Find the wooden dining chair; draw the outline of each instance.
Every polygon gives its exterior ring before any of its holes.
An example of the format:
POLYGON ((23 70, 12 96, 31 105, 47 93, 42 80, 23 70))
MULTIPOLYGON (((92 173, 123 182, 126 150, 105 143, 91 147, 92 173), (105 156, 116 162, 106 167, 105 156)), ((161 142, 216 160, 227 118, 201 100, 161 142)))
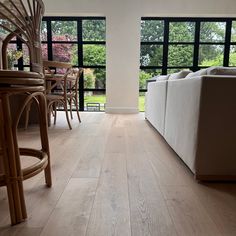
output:
POLYGON ((83 70, 81 68, 79 69, 72 68, 72 65, 69 63, 54 61, 44 61, 43 64, 44 66, 45 76, 47 87, 47 92, 46 96, 49 115, 49 120, 52 113, 54 117, 54 125, 56 124, 57 112, 57 106, 62 105, 65 112, 68 125, 71 130, 72 128, 69 118, 68 109, 68 104, 69 106, 71 119, 73 119, 72 108, 73 104, 75 105, 78 118, 79 122, 81 122, 79 113, 78 94, 78 82, 83 70))
POLYGON ((73 119, 72 108, 73 104, 74 104, 79 122, 81 122, 81 120, 79 112, 79 101, 78 97, 79 87, 79 80, 81 77, 83 72, 83 68, 73 68, 69 76, 70 77, 71 77, 70 83, 71 83, 67 91, 67 97, 70 107, 70 111, 71 119, 73 119))

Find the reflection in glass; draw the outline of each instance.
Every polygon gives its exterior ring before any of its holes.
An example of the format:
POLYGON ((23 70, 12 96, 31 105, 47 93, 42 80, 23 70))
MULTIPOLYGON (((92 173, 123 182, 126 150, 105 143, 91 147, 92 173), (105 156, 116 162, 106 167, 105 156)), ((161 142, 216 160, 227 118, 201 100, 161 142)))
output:
POLYGON ((192 42, 194 41, 195 29, 195 23, 193 22, 170 22, 169 29, 169 41, 172 42, 192 42))
POLYGON ((77 40, 77 22, 75 21, 53 21, 51 22, 52 28, 52 40, 55 41, 73 41, 77 40))
POLYGON ((193 65, 193 56, 194 46, 192 45, 169 45, 168 58, 168 66, 187 66, 189 67, 193 65))
POLYGON ((224 42, 225 40, 225 34, 226 26, 226 22, 201 22, 200 35, 200 42, 224 42))
POLYGON ((88 44, 90 45, 83 45, 83 64, 87 66, 96 65, 100 65, 105 66, 106 62, 106 52, 105 45, 93 45, 88 44))
POLYGON ((53 56, 53 60, 55 61, 68 62, 73 64, 74 65, 78 65, 78 49, 76 44, 69 44, 57 43, 53 43, 52 46, 53 56))
POLYGON ((164 21, 160 20, 142 20, 141 23, 141 42, 163 42, 164 36, 164 21))
POLYGON ((87 89, 105 89, 106 87, 106 73, 105 69, 95 68, 85 68, 84 71, 84 88, 87 89))
POLYGON ((202 66, 223 66, 223 62, 224 46, 222 45, 200 45, 199 50, 199 65, 202 66))
POLYGON ((83 41, 104 41, 106 40, 105 35, 106 37, 106 29, 105 20, 84 20, 82 21, 83 37, 83 41))
POLYGON ((161 45, 141 45, 141 53, 140 62, 141 66, 160 66, 162 65, 163 53, 163 46, 161 45))

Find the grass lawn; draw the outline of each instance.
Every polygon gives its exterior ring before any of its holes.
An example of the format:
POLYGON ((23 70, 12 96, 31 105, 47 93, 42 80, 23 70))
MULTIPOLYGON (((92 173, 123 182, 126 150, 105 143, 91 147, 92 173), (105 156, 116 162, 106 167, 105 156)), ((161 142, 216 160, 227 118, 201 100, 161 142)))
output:
MULTIPOLYGON (((94 95, 90 96, 85 96, 84 101, 85 106, 86 108, 86 103, 99 103, 103 105, 105 102, 106 104, 106 97, 103 95, 94 95)), ((139 96, 139 111, 144 111, 145 105, 145 96, 139 96)), ((104 110, 103 106, 101 106, 101 110, 104 110)))

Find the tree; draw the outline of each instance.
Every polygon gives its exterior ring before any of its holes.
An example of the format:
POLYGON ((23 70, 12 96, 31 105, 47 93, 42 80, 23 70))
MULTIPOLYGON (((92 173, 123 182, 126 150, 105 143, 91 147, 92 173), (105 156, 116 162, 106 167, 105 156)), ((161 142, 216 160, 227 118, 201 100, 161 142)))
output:
POLYGON ((142 89, 146 89, 146 83, 147 79, 151 78, 150 77, 150 74, 144 71, 140 71, 139 78, 139 88, 142 89))
POLYGON ((83 26, 82 24, 83 32, 83 40, 86 41, 105 41, 106 35, 106 29, 105 20, 83 20, 83 26))
MULTIPOLYGON (((72 41, 77 40, 77 21, 52 21, 52 37, 54 41, 72 41)), ((105 20, 82 20, 83 26, 83 41, 105 41, 105 20)), ((88 44, 83 46, 83 64, 88 66, 99 65, 105 65, 106 61, 105 48, 103 45, 88 44)), ((56 42, 53 46, 53 59, 59 61, 70 62, 74 65, 78 65, 78 50, 76 45, 66 43, 62 43, 58 44, 56 42)), ((101 69, 90 69, 88 74, 86 74, 85 83, 85 88, 91 88, 92 84, 96 88, 105 88, 105 70, 101 69)), ((47 31, 46 28, 46 24, 44 24, 41 31, 42 33, 42 40, 46 40, 47 31)), ((47 55, 46 51, 47 47, 43 47, 43 57, 45 58, 47 55)))

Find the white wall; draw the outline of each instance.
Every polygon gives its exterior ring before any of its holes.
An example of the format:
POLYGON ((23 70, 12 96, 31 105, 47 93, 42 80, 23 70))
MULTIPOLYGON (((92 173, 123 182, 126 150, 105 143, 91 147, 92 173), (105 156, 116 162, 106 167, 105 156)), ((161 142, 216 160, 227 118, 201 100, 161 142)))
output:
POLYGON ((107 52, 107 98, 106 111, 114 113, 133 113, 138 112, 138 83, 139 65, 140 43, 140 18, 143 16, 201 16, 212 17, 216 16, 223 17, 236 17, 236 0, 145 0, 58 0, 44 0, 46 11, 45 15, 50 16, 106 16, 106 31, 107 36, 106 40, 107 44, 106 48, 107 52))

